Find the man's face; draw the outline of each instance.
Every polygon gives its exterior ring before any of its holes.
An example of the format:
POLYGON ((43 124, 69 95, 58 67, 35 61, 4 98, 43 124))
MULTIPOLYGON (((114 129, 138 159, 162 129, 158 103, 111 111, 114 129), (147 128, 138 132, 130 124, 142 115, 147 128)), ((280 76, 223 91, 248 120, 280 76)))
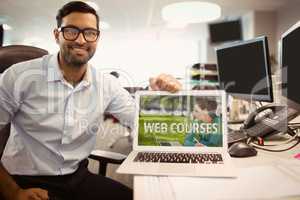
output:
MULTIPOLYGON (((62 58, 66 64, 73 66, 80 67, 85 64, 91 59, 94 54, 96 50, 98 39, 94 42, 87 42, 84 38, 83 33, 80 33, 76 40, 72 41, 68 41, 63 37, 63 33, 55 29, 54 32, 55 38, 57 43, 60 47, 60 53, 62 58)), ((97 29, 97 21, 95 16, 91 13, 87 13, 73 12, 63 18, 61 27, 66 27, 70 26, 78 28, 82 30, 88 28, 97 29)))

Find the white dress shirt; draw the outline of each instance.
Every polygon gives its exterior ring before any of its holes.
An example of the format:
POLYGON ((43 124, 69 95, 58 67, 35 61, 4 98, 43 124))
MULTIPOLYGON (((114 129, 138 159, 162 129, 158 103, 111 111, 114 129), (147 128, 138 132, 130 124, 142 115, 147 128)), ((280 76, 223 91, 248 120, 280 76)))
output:
POLYGON ((97 69, 89 65, 82 81, 74 87, 64 80, 58 64, 58 54, 47 55, 41 58, 13 65, 0 76, 0 130, 10 121, 12 125, 11 135, 6 146, 2 159, 3 164, 10 174, 19 175, 59 175, 68 174, 74 172, 78 167, 79 162, 88 157, 94 147, 96 139, 96 134, 102 125, 104 112, 109 112, 119 119, 123 124, 132 128, 133 124, 135 108, 133 100, 129 93, 120 86, 116 78, 108 74, 101 73, 101 69, 97 69))

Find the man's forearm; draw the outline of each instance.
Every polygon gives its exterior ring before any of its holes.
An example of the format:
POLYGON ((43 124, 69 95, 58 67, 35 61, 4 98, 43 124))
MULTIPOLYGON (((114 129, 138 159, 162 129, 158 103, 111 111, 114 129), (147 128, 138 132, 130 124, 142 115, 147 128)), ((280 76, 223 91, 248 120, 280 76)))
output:
POLYGON ((16 194, 17 192, 20 188, 7 171, 4 167, 0 161, 0 196, 2 196, 7 200, 12 200, 16 194))

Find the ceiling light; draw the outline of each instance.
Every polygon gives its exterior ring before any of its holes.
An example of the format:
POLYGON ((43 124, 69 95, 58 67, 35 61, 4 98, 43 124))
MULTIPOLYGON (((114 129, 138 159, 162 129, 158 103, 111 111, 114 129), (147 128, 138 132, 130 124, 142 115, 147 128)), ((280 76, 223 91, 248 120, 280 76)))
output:
POLYGON ((104 21, 100 21, 100 28, 101 30, 105 30, 110 29, 111 25, 110 27, 110 24, 104 21))
POLYGON ((94 2, 88 1, 86 3, 97 11, 99 10, 99 6, 94 2))
POLYGON ((3 29, 7 31, 7 30, 11 30, 13 28, 7 24, 3 24, 3 29))
POLYGON ((221 15, 221 10, 220 6, 214 3, 202 2, 198 2, 193 1, 189 2, 181 2, 170 4, 166 6, 162 9, 162 17, 165 21, 169 22, 182 23, 202 23, 212 21, 218 19, 221 15))

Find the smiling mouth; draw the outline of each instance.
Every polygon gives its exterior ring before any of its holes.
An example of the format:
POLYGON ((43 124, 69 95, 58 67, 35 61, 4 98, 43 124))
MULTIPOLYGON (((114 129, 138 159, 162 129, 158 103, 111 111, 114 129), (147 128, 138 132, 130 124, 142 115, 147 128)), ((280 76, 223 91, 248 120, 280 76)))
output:
POLYGON ((75 47, 71 47, 71 50, 75 52, 76 53, 82 54, 83 53, 87 53, 87 49, 85 48, 75 47))

